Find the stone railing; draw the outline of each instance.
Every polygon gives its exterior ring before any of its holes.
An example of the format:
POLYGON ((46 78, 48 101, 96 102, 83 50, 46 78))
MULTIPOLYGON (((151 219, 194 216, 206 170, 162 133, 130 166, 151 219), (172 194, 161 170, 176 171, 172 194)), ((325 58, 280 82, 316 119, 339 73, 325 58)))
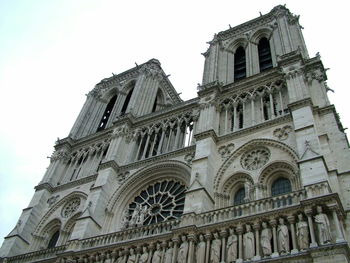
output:
POLYGON ((68 245, 62 245, 64 246, 60 246, 52 248, 36 251, 16 256, 7 259, 7 262, 13 262, 17 263, 28 262, 36 262, 44 260, 47 260, 51 258, 56 258, 57 254, 66 250, 67 246, 68 245))
POLYGON ((160 234, 170 233, 173 229, 179 226, 180 220, 170 220, 155 224, 139 227, 124 230, 108 234, 81 240, 78 242, 81 244, 81 248, 85 249, 89 248, 94 247, 104 246, 121 242, 125 241, 126 242, 130 240, 141 239, 150 236, 154 236, 160 234))
POLYGON ((204 224, 209 224, 232 219, 240 217, 245 217, 250 215, 254 215, 260 213, 265 213, 265 212, 284 207, 301 204, 299 202, 305 198, 305 190, 298 190, 290 193, 269 198, 262 199, 246 203, 239 205, 232 206, 207 212, 197 215, 197 221, 199 225, 204 224))

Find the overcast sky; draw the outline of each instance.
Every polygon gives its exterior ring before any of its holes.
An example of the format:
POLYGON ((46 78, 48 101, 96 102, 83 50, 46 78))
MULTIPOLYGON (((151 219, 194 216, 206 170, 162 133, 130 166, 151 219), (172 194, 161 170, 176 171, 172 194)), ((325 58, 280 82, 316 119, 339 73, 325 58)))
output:
POLYGON ((0 0, 0 182, 0 239, 8 234, 15 225, 21 213, 22 209, 26 208, 34 192, 33 188, 41 179, 50 161, 46 158, 52 154, 55 139, 66 137, 85 100, 85 95, 102 79, 124 71, 134 66, 136 62, 140 64, 152 58, 159 59, 166 74, 171 74, 170 79, 177 91, 182 93, 181 97, 186 100, 196 96, 196 85, 201 82, 204 59, 201 53, 205 52, 208 46, 206 42, 212 40, 213 34, 259 16, 259 11, 265 14, 278 4, 286 4, 292 12, 301 16, 300 21, 310 56, 320 52, 325 67, 331 68, 328 72, 328 86, 335 90, 335 94, 329 93, 331 100, 336 106, 345 127, 350 125, 349 103, 348 64, 350 60, 348 11, 349 1, 249 1, 179 1, 151 1, 63 0, 0 0))

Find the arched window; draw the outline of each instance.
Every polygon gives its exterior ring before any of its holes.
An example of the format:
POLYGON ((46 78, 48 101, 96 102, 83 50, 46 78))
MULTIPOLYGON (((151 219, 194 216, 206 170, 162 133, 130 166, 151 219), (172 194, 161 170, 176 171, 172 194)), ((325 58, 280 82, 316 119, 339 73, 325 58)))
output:
POLYGON ((259 63, 260 71, 261 72, 270 68, 272 68, 272 60, 270 47, 269 42, 265 37, 259 40, 258 47, 259 63))
POLYGON ((109 118, 114 106, 117 99, 117 95, 113 96, 107 105, 102 118, 98 127, 97 131, 99 131, 105 129, 109 118))
POLYGON ((246 60, 245 51, 243 47, 241 46, 237 48, 237 49, 234 56, 234 81, 242 79, 246 77, 246 60))
POLYGON ((234 198, 234 205, 239 205, 244 203, 245 195, 245 188, 243 187, 241 188, 235 193, 234 198))
POLYGON ((59 230, 57 230, 52 236, 49 241, 47 248, 51 248, 55 247, 59 238, 60 234, 59 230))
POLYGON ((284 194, 288 193, 292 191, 291 182, 286 178, 281 177, 274 181, 272 185, 271 192, 272 196, 275 196, 284 194))
POLYGON ((134 89, 133 87, 128 93, 128 94, 125 99, 121 112, 121 115, 125 114, 126 111, 128 107, 130 100, 131 97, 134 89))

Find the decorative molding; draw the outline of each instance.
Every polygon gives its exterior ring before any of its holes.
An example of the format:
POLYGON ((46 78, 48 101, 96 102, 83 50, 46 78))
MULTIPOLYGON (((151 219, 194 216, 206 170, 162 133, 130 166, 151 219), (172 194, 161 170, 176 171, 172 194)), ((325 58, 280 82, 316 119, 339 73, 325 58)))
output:
POLYGON ((280 128, 278 128, 273 131, 273 135, 279 139, 281 141, 283 141, 287 139, 289 135, 290 131, 291 133, 293 129, 292 128, 290 125, 285 125, 287 126, 284 126, 280 128))
POLYGON ((235 147, 234 143, 229 143, 229 144, 221 146, 218 148, 218 152, 221 156, 223 160, 224 159, 228 157, 233 151, 235 147))

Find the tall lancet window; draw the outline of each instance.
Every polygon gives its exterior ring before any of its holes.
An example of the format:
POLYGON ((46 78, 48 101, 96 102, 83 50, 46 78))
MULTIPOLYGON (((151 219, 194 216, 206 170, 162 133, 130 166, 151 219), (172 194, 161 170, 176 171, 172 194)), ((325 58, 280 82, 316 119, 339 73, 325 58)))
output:
POLYGON ((268 39, 264 37, 265 38, 260 39, 259 43, 258 44, 258 48, 259 62, 260 72, 261 72, 270 68, 272 68, 272 60, 270 46, 268 39))
POLYGON ((246 77, 246 57, 244 48, 241 46, 237 48, 237 49, 234 56, 234 81, 242 79, 246 77))
POLYGON ((102 118, 98 127, 97 131, 101 131, 101 130, 105 129, 110 116, 116 101, 117 97, 117 95, 113 96, 107 105, 106 109, 105 110, 102 118))
POLYGON ((134 89, 133 87, 131 90, 129 90, 128 94, 125 99, 121 112, 121 115, 125 114, 126 111, 128 107, 130 100, 131 97, 134 89))

